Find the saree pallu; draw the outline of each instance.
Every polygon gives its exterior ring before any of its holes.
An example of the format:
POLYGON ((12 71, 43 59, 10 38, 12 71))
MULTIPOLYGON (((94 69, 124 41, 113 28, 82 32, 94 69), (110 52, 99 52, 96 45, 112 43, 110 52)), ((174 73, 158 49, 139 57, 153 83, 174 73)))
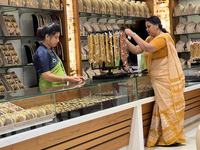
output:
MULTIPOLYGON (((168 51, 168 56, 163 59, 149 71, 151 78, 155 94, 155 103, 152 116, 151 124, 147 140, 147 146, 149 147, 157 145, 169 145, 175 143, 186 143, 185 134, 183 124, 184 120, 185 102, 183 92, 184 92, 185 82, 184 74, 182 70, 180 62, 174 45, 165 38, 167 43, 168 51)), ((152 56, 152 53, 147 54, 152 56)), ((151 59, 151 56, 147 57, 151 59)), ((149 70, 149 65, 147 64, 149 70)))

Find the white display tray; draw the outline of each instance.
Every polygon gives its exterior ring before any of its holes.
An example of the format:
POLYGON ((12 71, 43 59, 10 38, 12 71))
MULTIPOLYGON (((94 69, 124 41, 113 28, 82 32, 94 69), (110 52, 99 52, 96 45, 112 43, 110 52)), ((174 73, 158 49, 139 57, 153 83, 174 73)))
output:
POLYGON ((19 130, 27 128, 32 126, 39 125, 43 123, 47 123, 48 122, 53 121, 53 119, 54 115, 52 114, 44 116, 37 118, 35 118, 30 120, 19 122, 14 124, 8 125, 1 127, 0 128, 0 135, 5 134, 19 130))

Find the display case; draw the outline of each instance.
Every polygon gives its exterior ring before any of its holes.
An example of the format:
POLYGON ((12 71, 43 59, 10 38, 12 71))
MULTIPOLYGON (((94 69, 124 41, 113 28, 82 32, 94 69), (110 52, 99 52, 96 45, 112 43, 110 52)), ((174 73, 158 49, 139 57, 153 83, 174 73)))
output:
MULTIPOLYGON (((150 77, 144 74, 136 72, 126 77, 115 79, 106 79, 96 80, 88 79, 77 84, 71 84, 67 86, 57 87, 47 87, 45 91, 41 92, 39 88, 28 88, 23 90, 19 90, 11 93, 7 92, 1 93, 0 110, 0 133, 1 137, 0 140, 3 144, 0 148, 8 149, 11 143, 3 143, 9 139, 13 139, 12 144, 20 145, 20 143, 26 142, 30 142, 32 137, 41 139, 32 141, 34 144, 33 148, 40 149, 50 146, 58 140, 62 143, 63 140, 69 139, 78 140, 80 135, 88 137, 86 133, 94 135, 101 139, 100 131, 105 132, 106 137, 111 135, 106 134, 108 131, 115 135, 115 136, 126 137, 126 143, 121 143, 120 147, 128 145, 127 141, 131 141, 131 137, 132 130, 138 129, 138 134, 143 138, 143 129, 144 131, 144 137, 147 134, 150 122, 151 112, 153 107, 154 95, 150 77), (48 144, 44 142, 50 135, 52 138, 48 144), (26 137, 22 139, 13 137, 22 137, 22 135, 26 137), (133 125, 133 129, 129 129, 131 124, 133 125), (73 139, 75 135, 78 139, 73 139), (36 141, 40 142, 37 146, 36 141), (134 121, 131 123, 131 117, 134 121)), ((186 85, 186 89, 191 88, 197 90, 199 84, 198 80, 200 67, 184 68, 186 85)), ((67 142, 63 145, 73 146, 67 142)), ((30 148, 29 144, 24 144, 29 148, 30 148)), ((186 98, 188 99, 188 94, 186 94, 186 98)), ((113 136, 109 138, 115 139, 113 136)), ((14 147, 19 148, 16 145, 14 147)), ((60 146, 54 146, 57 148, 60 146)))
POLYGON ((153 90, 151 84, 150 78, 151 77, 136 73, 124 78, 116 79, 96 80, 88 79, 78 84, 72 84, 67 86, 57 87, 46 87, 46 90, 42 93, 38 87, 29 89, 19 90, 11 93, 7 92, 1 93, 2 98, 5 97, 0 102, 0 134, 2 137, 7 136, 12 136, 12 134, 6 134, 11 133, 15 134, 30 130, 37 127, 49 125, 72 118, 102 110, 124 104, 135 101, 142 98, 153 96, 153 90))
MULTIPOLYGON (((0 135, 5 136, 10 136, 10 134, 6 134, 14 132, 14 134, 21 133, 23 128, 23 132, 39 127, 54 124, 54 123, 66 120, 95 112, 136 101, 149 97, 154 96, 153 90, 150 77, 141 73, 135 73, 125 77, 117 79, 106 79, 96 80, 88 79, 78 84, 71 84, 67 86, 57 87, 47 87, 41 92, 39 88, 29 88, 12 92, 13 93, 7 92, 1 93, 0 110, 0 135)), ((186 85, 187 87, 192 85, 199 84, 200 80, 199 73, 200 67, 196 67, 192 68, 186 68, 184 69, 186 85)))

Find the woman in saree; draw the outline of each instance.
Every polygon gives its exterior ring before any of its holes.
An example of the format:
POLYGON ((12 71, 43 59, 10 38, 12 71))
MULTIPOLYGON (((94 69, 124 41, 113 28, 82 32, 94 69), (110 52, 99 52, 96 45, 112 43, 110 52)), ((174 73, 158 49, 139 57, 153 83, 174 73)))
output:
POLYGON ((128 36, 133 38, 137 42, 137 46, 132 45, 127 39, 127 47, 129 51, 135 54, 143 53, 147 67, 149 76, 150 74, 152 84, 155 94, 155 102, 153 110, 152 118, 146 145, 150 147, 157 145, 166 145, 164 146, 173 145, 178 145, 181 143, 186 143, 184 128, 183 126, 184 118, 185 102, 183 93, 185 85, 185 79, 177 53, 174 45, 175 45, 174 41, 170 34, 163 28, 160 19, 156 16, 152 16, 146 20, 146 29, 149 35, 145 41, 140 38, 137 34, 133 32, 129 29, 126 29, 125 32, 128 36))
POLYGON ((73 83, 78 83, 84 80, 86 80, 81 76, 77 77, 67 76, 61 60, 53 50, 53 47, 55 47, 59 41, 60 34, 61 30, 59 25, 56 23, 52 23, 48 24, 43 27, 38 28, 37 33, 38 39, 39 37, 42 41, 41 45, 39 46, 34 55, 34 65, 36 70, 39 75, 39 85, 41 92, 44 92, 48 89, 54 87, 62 86, 66 86, 68 82, 73 83))

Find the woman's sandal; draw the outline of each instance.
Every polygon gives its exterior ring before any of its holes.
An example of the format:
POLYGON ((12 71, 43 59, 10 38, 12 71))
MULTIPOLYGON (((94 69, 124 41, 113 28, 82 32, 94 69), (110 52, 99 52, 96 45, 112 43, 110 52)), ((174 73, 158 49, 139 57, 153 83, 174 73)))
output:
POLYGON ((160 145, 158 146, 167 147, 173 147, 180 146, 182 144, 180 143, 175 143, 177 142, 174 143, 170 145, 160 145))

